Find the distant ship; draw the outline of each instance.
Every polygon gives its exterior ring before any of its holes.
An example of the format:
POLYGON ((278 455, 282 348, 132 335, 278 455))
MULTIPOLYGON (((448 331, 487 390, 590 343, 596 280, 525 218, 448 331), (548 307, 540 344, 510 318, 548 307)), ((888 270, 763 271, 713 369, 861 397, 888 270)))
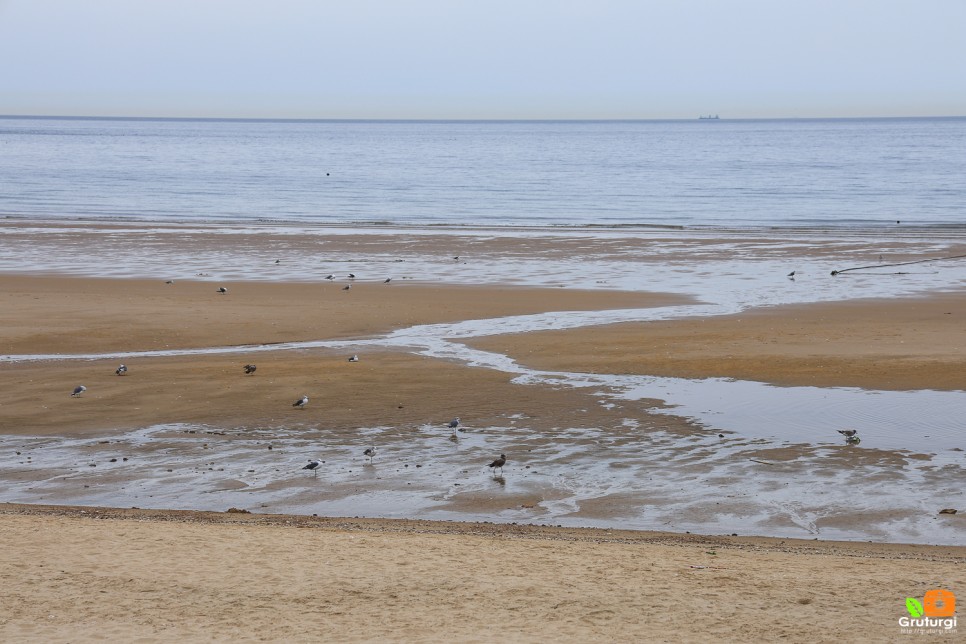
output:
POLYGON ((716 113, 715 115, 701 116, 699 116, 699 120, 719 120, 719 117, 716 113))

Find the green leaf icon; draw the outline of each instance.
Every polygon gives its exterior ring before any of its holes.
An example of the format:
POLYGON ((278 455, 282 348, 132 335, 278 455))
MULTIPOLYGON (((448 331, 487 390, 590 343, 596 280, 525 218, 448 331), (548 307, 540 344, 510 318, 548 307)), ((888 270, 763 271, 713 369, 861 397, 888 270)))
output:
POLYGON ((915 598, 910 597, 906 599, 906 607, 908 611, 913 618, 917 618, 922 616, 924 612, 923 606, 921 602, 915 598))

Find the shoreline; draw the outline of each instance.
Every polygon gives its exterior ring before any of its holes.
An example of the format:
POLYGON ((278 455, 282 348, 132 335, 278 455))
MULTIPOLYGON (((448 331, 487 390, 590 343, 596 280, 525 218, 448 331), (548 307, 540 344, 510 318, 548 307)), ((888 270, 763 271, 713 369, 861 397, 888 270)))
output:
POLYGON ((327 531, 351 531, 381 533, 453 534, 504 539, 528 539, 593 543, 656 544, 686 546, 696 545, 783 552, 806 555, 838 554, 859 557, 890 557, 966 564, 966 546, 934 544, 861 541, 814 538, 810 539, 733 534, 705 534, 612 528, 565 526, 532 523, 360 517, 259 513, 233 509, 222 511, 178 509, 127 508, 63 504, 33 504, 0 502, 0 518, 14 516, 58 516, 79 519, 170 523, 191 523, 247 526, 252 525, 284 527, 296 529, 312 528, 327 531))
POLYGON ((329 231, 350 230, 361 234, 382 234, 394 231, 415 233, 436 231, 462 233, 495 232, 553 232, 654 233, 665 232, 687 234, 741 234, 746 233, 779 235, 798 234, 852 233, 864 236, 893 235, 898 232, 923 234, 962 231, 966 236, 966 224, 949 222, 899 222, 887 219, 845 223, 815 222, 808 224, 750 224, 746 225, 712 224, 693 225, 646 222, 601 224, 590 223, 559 224, 545 223, 507 224, 490 223, 486 224, 421 223, 398 221, 333 221, 329 222, 260 218, 240 222, 226 218, 196 219, 166 219, 113 216, 85 216, 39 217, 26 214, 0 213, 0 227, 10 224, 19 227, 23 225, 47 228, 81 225, 90 229, 123 227, 150 228, 187 228, 238 229, 254 233, 267 232, 275 228, 296 229, 323 232, 329 231))

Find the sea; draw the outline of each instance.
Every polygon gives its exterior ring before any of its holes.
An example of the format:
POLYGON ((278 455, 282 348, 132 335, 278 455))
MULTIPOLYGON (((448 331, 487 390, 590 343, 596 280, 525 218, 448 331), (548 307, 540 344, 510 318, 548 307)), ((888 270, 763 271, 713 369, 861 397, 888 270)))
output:
POLYGON ((453 226, 590 226, 755 227, 923 225, 961 225, 966 219, 966 117, 751 120, 713 119, 622 121, 383 121, 0 117, 0 215, 9 218, 187 222, 453 226))

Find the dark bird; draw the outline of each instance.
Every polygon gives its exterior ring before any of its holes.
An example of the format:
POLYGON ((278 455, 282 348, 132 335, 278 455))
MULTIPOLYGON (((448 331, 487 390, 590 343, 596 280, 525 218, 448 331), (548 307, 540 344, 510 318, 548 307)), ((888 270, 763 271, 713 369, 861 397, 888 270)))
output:
POLYGON ((383 283, 387 284, 391 282, 392 278, 390 277, 391 278, 386 278, 383 283))
POLYGON ((503 472, 503 467, 506 462, 506 455, 501 453, 500 457, 489 464, 488 467, 493 469, 494 473, 498 467, 500 471, 501 476, 503 472))
POLYGON ((276 259, 275 262, 275 264, 280 264, 281 262, 281 260, 280 259, 276 259))
POLYGON ((71 395, 73 397, 79 396, 80 395, 84 392, 85 392, 87 388, 86 387, 82 385, 77 385, 79 386, 75 387, 71 395))
POLYGON ((353 279, 357 278, 355 277, 357 276, 353 273, 349 273, 348 276, 348 278, 353 279))
POLYGON ((351 289, 351 285, 347 285, 342 288, 343 291, 347 291, 351 289))
POLYGON ((172 280, 168 280, 164 283, 169 285, 174 284, 174 281, 172 280))
POLYGON ((128 369, 125 364, 121 364, 115 371, 116 375, 120 376, 125 374, 129 370, 128 369))
POLYGON ((308 395, 304 395, 292 404, 293 407, 304 408, 308 404, 309 400, 308 395))
POLYGON ((792 278, 796 275, 796 271, 791 271, 787 276, 787 277, 792 278))
POLYGON ((312 470, 317 476, 317 470, 323 462, 319 459, 312 459, 314 460, 309 460, 308 464, 304 466, 300 469, 307 470, 312 470))
POLYGON ((847 429, 843 430, 837 430, 838 432, 847 438, 851 438, 857 435, 857 430, 853 429, 847 429))
POLYGON ((332 274, 330 274, 325 277, 326 280, 334 280, 335 278, 336 277, 332 274))
POLYGON ((225 294, 229 291, 228 290, 226 287, 219 287, 217 290, 218 293, 225 294))
POLYGON ((376 454, 376 450, 375 446, 371 446, 371 447, 366 449, 363 453, 364 453, 364 455, 368 457, 370 464, 376 454))
POLYGON ((257 369, 256 365, 252 364, 247 364, 244 366, 244 370, 246 374, 253 374, 256 370, 257 369))
POLYGON ((452 429, 455 430, 460 427, 461 423, 460 419, 459 417, 455 417, 450 421, 449 422, 447 426, 452 429))
POLYGON ((350 362, 357 362, 360 360, 359 359, 358 355, 355 354, 348 358, 349 363, 350 362))

